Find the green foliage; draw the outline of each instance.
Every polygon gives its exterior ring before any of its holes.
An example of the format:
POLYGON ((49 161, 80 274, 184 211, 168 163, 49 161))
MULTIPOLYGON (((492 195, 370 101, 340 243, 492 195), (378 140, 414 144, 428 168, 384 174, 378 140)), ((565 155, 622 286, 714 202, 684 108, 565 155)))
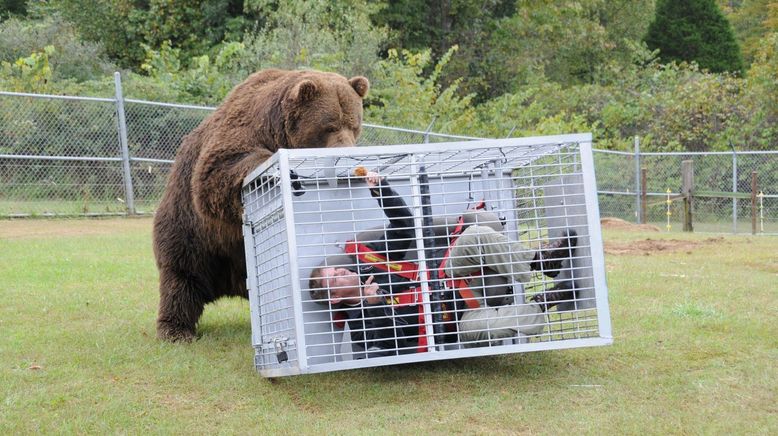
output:
POLYGON ((470 133, 477 136, 492 137, 504 137, 512 132, 511 136, 524 136, 592 131, 594 126, 588 124, 584 116, 576 112, 574 108, 566 108, 563 102, 555 98, 546 98, 552 96, 557 96, 563 92, 559 84, 543 82, 524 87, 523 91, 515 94, 506 94, 481 105, 476 108, 476 119, 472 124, 470 133))
MULTIPOLYGON (((0 111, 3 115, 0 127, 0 153, 27 155, 60 156, 87 156, 114 157, 119 155, 117 128, 115 118, 115 106, 110 102, 89 102, 73 100, 26 98, 1 98, 0 103, 0 111)), ((46 76, 45 53, 34 57, 36 63, 29 67, 25 65, 22 69, 28 71, 23 78, 29 81, 44 80, 46 76)))
POLYGON ((460 132, 463 126, 468 126, 474 115, 471 105, 472 95, 461 97, 457 94, 458 80, 446 87, 441 86, 440 79, 444 69, 457 48, 455 45, 436 64, 432 64, 432 58, 429 50, 419 53, 414 53, 404 50, 399 53, 395 50, 389 49, 388 58, 379 63, 373 75, 373 86, 366 103, 366 119, 373 123, 392 125, 425 130, 434 119, 434 130, 441 132, 460 132), (433 69, 428 75, 424 72, 429 68, 433 69))
MULTIPOLYGON (((738 143, 745 143, 756 149, 775 149, 778 145, 778 31, 769 34, 761 40, 761 44, 755 55, 754 61, 749 71, 745 85, 745 99, 746 111, 751 115, 740 129, 741 139, 738 143)), ((778 19, 778 6, 774 10, 778 19)))
MULTIPOLYGON (((62 0, 29 2, 27 18, 0 21, 0 89, 108 97, 114 94, 111 58, 130 70, 122 72, 125 96, 147 100, 214 105, 250 73, 268 67, 321 69, 347 75, 367 75, 372 89, 365 102, 367 122, 424 129, 435 119, 434 131, 488 137, 547 134, 593 131, 599 148, 630 149, 633 135, 642 136, 643 150, 729 150, 730 143, 741 149, 769 149, 778 146, 776 38, 778 8, 762 0, 726 2, 739 39, 749 43, 750 70, 740 76, 716 72, 699 61, 666 63, 665 54, 641 41, 654 15, 654 0, 567 0, 556 2, 537 0, 470 2, 462 0, 425 2, 406 0, 370 2, 359 0, 315 1, 293 0, 98 0, 91 2, 62 0)), ((164 131, 167 126, 188 126, 197 120, 181 114, 160 114, 152 120, 138 119, 147 131, 164 131)))
POLYGON ((415 51, 431 48, 434 55, 441 56, 452 46, 478 42, 472 38, 481 38, 483 29, 488 28, 493 20, 513 14, 515 10, 515 0, 491 0, 480 2, 465 0, 439 0, 429 1, 407 0, 389 0, 381 10, 370 17, 378 24, 387 26, 395 30, 392 42, 397 46, 415 51))
POLYGON ((86 40, 101 43, 109 57, 114 60, 123 68, 132 68, 140 64, 143 59, 144 52, 141 46, 146 15, 138 6, 144 2, 140 0, 96 0, 88 2, 77 0, 59 0, 57 6, 65 18, 74 23, 80 33, 86 40))
POLYGON ((243 16, 243 0, 149 0, 144 25, 144 41, 147 46, 160 47, 166 43, 181 50, 187 58, 196 56, 207 52, 213 47, 225 41, 239 41, 251 15, 243 16))
POLYGON ((722 8, 732 26, 735 35, 741 48, 745 64, 749 65, 753 62, 762 40, 766 35, 778 28, 778 23, 770 21, 770 8, 777 9, 778 7, 774 0, 751 0, 734 2, 729 0, 723 1, 719 0, 719 4, 722 8))
POLYGON ((170 42, 165 41, 159 50, 155 50, 148 46, 143 45, 147 52, 146 59, 141 67, 158 86, 165 88, 174 95, 176 101, 186 101, 190 103, 209 104, 218 104, 227 94, 235 84, 229 74, 236 59, 245 56, 244 44, 237 42, 225 43, 212 59, 207 55, 191 58, 189 68, 182 68, 181 50, 172 48, 170 42))
POLYGON ((52 73, 51 79, 55 81, 73 80, 79 82, 99 79, 113 72, 116 68, 105 58, 102 48, 99 44, 82 41, 73 26, 56 14, 39 20, 28 20, 24 21, 13 19, 0 23, 0 61, 13 62, 17 59, 29 56, 31 53, 43 51, 44 47, 51 46, 56 50, 48 56, 52 73))
POLYGON ((76 0, 58 0, 57 7, 66 17, 74 23, 86 39, 101 42, 109 56, 125 68, 137 69, 146 58, 144 44, 154 49, 160 49, 162 44, 169 40, 171 46, 181 50, 185 58, 203 54, 224 41, 235 41, 239 39, 243 31, 256 16, 243 12, 243 0, 98 0, 87 2, 76 0))
POLYGON ((0 21, 6 18, 13 16, 23 16, 27 14, 27 9, 26 0, 0 0, 0 21))
POLYGON ((568 86, 611 79, 603 74, 612 63, 624 65, 631 61, 633 50, 631 42, 639 38, 647 25, 649 17, 646 11, 653 0, 630 1, 626 0, 613 1, 597 0, 550 2, 539 0, 522 0, 517 3, 517 13, 497 21, 483 50, 481 67, 477 70, 486 86, 485 91, 490 98, 506 92, 514 92, 532 81, 537 81, 539 77, 568 86))
MULTIPOLYGON (((643 136, 647 149, 661 151, 718 151, 730 149, 729 143, 736 140, 735 134, 743 121, 748 115, 743 108, 744 98, 741 80, 733 76, 724 74, 716 74, 700 71, 695 64, 671 65, 655 65, 641 72, 639 86, 632 91, 638 105, 635 120, 636 134, 643 136)), ((630 98, 626 94, 622 98, 630 98)))
MULTIPOLYGON (((730 150, 730 143, 746 149, 765 149, 778 140, 773 129, 764 128, 776 111, 755 108, 753 92, 743 80, 732 75, 703 72, 693 64, 673 64, 662 66, 649 59, 644 67, 619 69, 620 79, 611 83, 566 87, 542 81, 527 84, 522 91, 492 99, 476 108, 476 121, 472 124, 470 133, 476 136, 500 137, 515 128, 514 135, 592 131, 597 139, 599 148, 622 149, 631 148, 631 138, 636 135, 642 137, 643 150, 659 151, 713 151, 730 150), (743 128, 758 119, 762 120, 759 139, 751 136, 756 129, 743 128)), ((770 68, 766 67, 762 72, 768 76, 759 82, 766 86, 771 82, 770 68)), ((756 100, 766 107, 773 107, 763 96, 756 100)), ((762 92, 771 98, 776 94, 767 89, 762 92)))
POLYGON ((48 88, 52 75, 49 58, 55 51, 54 46, 46 46, 42 51, 33 53, 27 57, 19 59, 12 63, 4 61, 0 64, 2 75, 2 81, 9 89, 19 92, 45 92, 48 88))
POLYGON ((490 36, 495 30, 498 22, 501 18, 512 15, 515 11, 515 0, 492 0, 481 2, 474 2, 466 0, 441 0, 433 1, 400 0, 387 2, 386 7, 372 16, 373 21, 381 25, 387 25, 393 30, 390 47, 418 52, 427 49, 431 50, 433 61, 437 61, 453 46, 458 46, 457 55, 450 60, 441 80, 445 86, 459 80, 458 87, 462 96, 475 93, 478 100, 500 94, 493 85, 490 74, 492 61, 503 61, 492 56, 490 36))
POLYGON ((247 34, 244 40, 247 52, 238 62, 242 71, 248 73, 264 68, 273 67, 288 69, 307 68, 338 72, 346 76, 369 75, 378 59, 378 52, 387 37, 386 29, 373 26, 368 17, 376 8, 364 2, 348 0, 328 2, 297 0, 247 0, 246 8, 266 18, 266 25, 256 32, 247 34))
POLYGON ((658 0, 655 19, 649 27, 645 40, 651 49, 659 49, 663 62, 681 61, 696 62, 703 68, 715 72, 741 72, 743 68, 742 56, 729 23, 723 15, 714 0, 689 0, 685 1, 665 0, 658 0))
POLYGON ((375 24, 393 29, 390 36, 389 43, 391 47, 400 47, 412 50, 422 50, 431 46, 432 38, 432 33, 427 25, 429 18, 430 2, 414 0, 389 0, 380 9, 374 12, 370 17, 375 24))

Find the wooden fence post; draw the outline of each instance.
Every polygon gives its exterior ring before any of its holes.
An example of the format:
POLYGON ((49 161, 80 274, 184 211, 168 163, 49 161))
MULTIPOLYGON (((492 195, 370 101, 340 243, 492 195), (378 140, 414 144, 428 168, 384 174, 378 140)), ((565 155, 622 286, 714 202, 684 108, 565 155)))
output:
POLYGON ((682 163, 682 194, 684 197, 684 224, 683 231, 693 232, 693 191, 694 179, 693 160, 684 160, 682 163))

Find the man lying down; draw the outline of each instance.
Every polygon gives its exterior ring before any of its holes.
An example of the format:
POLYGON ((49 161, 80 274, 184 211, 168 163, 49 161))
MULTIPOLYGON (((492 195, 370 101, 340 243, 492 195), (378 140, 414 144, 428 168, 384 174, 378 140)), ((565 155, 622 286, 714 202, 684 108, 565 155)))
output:
MULTIPOLYGON (((499 232, 499 226, 476 223, 469 225, 461 222, 428 262, 428 268, 437 268, 441 279, 448 284, 442 308, 446 332, 442 342, 461 342, 465 347, 486 346, 518 335, 539 335, 546 325, 546 312, 557 304, 575 299, 574 284, 571 280, 563 281, 519 304, 514 304, 511 282, 529 283, 534 270, 552 278, 557 276, 564 260, 572 257, 577 241, 576 232, 567 230, 563 237, 533 250, 499 232)), ((349 323, 353 351, 367 351, 368 358, 426 351, 426 338, 417 267, 406 259, 406 254, 415 250, 413 217, 403 198, 378 173, 363 171, 368 187, 389 221, 379 236, 363 242, 347 244, 347 260, 340 265, 325 261, 310 272, 309 286, 312 300, 329 306, 335 318, 349 323)))

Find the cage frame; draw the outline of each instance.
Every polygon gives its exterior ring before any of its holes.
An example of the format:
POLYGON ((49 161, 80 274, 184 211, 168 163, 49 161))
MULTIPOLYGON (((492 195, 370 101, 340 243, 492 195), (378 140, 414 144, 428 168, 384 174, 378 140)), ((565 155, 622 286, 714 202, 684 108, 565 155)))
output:
MULTIPOLYGON (((354 158, 405 152, 413 155, 438 152, 442 149, 457 151, 492 148, 509 145, 516 146, 559 145, 577 143, 582 173, 583 194, 586 210, 586 222, 590 247, 592 275, 598 332, 599 336, 538 342, 508 344, 495 347, 449 349, 438 349, 432 347, 426 352, 353 360, 345 360, 309 365, 307 353, 300 274, 299 268, 289 268, 295 337, 291 341, 296 348, 297 364, 273 368, 261 368, 257 360, 262 338, 262 325, 259 312, 259 284, 257 280, 257 265, 252 251, 254 242, 250 223, 244 213, 243 233, 246 250, 247 278, 251 316, 252 344, 255 349, 255 366, 263 377, 274 377, 450 359, 550 350, 611 345, 613 341, 605 271, 602 236, 599 221, 599 212, 591 133, 437 143, 409 144, 348 148, 280 149, 270 158, 244 178, 243 189, 274 165, 279 165, 278 178, 281 189, 285 228, 287 232, 286 246, 290 260, 297 258, 297 245, 290 171, 290 159, 314 156, 322 159, 343 157, 354 158)), ((418 192, 418 180, 410 180, 411 186, 415 196, 418 192)), ((418 233, 420 217, 414 213, 414 219, 418 233)), ((426 273, 425 263, 421 261, 419 269, 426 273)), ((332 179, 336 177, 333 166, 332 179)), ((422 280, 422 287, 428 283, 422 280)))

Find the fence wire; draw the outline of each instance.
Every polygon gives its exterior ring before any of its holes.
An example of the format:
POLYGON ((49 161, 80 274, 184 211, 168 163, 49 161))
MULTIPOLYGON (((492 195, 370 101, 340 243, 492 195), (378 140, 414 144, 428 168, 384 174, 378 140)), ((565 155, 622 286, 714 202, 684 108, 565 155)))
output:
POLYGON ((658 153, 640 153, 639 157, 634 154, 621 152, 595 151, 595 158, 598 186, 599 203, 601 216, 616 217, 632 222, 640 222, 640 191, 646 190, 645 224, 656 225, 660 230, 683 230, 684 208, 682 195, 682 167, 684 161, 691 161, 693 168, 693 197, 692 212, 694 229, 698 231, 748 233, 755 227, 757 233, 778 234, 778 188, 778 152, 658 153), (637 168, 635 159, 639 159, 639 168, 645 172, 645 188, 641 184, 641 175, 637 168), (752 192, 752 178, 757 182, 756 190, 752 192))
MULTIPOLYGON (((125 215, 129 213, 152 214, 161 196, 177 150, 184 136, 198 125, 215 108, 172 104, 125 99, 117 92, 116 98, 88 98, 0 92, 0 217, 125 215), (126 121, 129 179, 123 168, 122 146, 117 106, 123 104, 126 121)), ((594 150, 600 212, 602 217, 617 217, 633 223, 640 220, 640 176, 637 165, 646 170, 647 207, 645 213, 647 222, 665 231, 669 222, 671 231, 683 229, 683 204, 677 198, 681 188, 681 161, 694 161, 694 215, 695 231, 751 233, 754 216, 757 232, 778 234, 778 152, 696 153, 631 153, 594 150), (756 200, 752 206, 751 185, 754 171, 758 184, 756 200), (668 207, 668 189, 671 200, 668 207)), ((385 145, 472 140, 476 138, 365 124, 358 145, 385 145)))
POLYGON ((123 202, 126 195, 123 182, 116 114, 114 101, 110 99, 78 99, 21 95, 0 95, 0 216, 50 215, 79 215, 124 213, 127 207, 123 202))

